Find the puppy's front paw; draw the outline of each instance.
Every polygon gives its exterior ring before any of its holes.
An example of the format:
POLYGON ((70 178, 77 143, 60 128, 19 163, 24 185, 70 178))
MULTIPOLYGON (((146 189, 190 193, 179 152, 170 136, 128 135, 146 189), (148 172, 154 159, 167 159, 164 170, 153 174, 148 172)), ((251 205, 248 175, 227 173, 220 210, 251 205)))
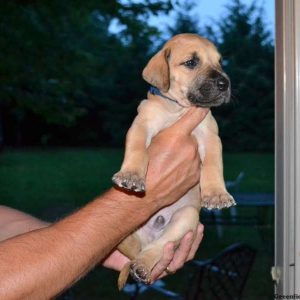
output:
POLYGON ((215 190, 211 192, 207 191, 202 194, 202 207, 209 209, 209 210, 216 209, 228 208, 236 205, 236 203, 234 199, 227 191, 221 190, 215 190))
POLYGON ((133 172, 125 172, 119 171, 119 172, 115 174, 112 178, 113 183, 118 186, 127 190, 128 190, 140 193, 145 192, 145 184, 144 179, 140 177, 137 173, 133 172))

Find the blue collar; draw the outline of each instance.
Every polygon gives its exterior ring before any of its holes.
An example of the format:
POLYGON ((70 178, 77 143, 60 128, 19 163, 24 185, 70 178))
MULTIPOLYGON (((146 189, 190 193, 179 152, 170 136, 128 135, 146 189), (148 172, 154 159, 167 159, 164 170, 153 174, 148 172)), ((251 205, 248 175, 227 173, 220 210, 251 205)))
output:
POLYGON ((157 95, 161 97, 171 101, 174 102, 180 106, 183 106, 179 103, 178 102, 178 101, 168 97, 162 94, 159 89, 153 86, 152 85, 149 89, 149 92, 154 95, 157 95))

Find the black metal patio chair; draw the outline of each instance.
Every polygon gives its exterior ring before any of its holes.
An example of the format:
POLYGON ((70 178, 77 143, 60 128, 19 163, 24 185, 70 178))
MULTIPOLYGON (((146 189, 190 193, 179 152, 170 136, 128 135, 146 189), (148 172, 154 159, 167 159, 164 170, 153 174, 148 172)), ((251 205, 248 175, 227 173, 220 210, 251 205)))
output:
POLYGON ((241 299, 242 293, 250 271, 254 261, 256 251, 248 245, 239 243, 240 244, 235 244, 227 248, 215 257, 214 258, 203 262, 194 260, 190 263, 195 269, 193 276, 191 287, 187 293, 185 299, 194 300, 236 300, 241 299))

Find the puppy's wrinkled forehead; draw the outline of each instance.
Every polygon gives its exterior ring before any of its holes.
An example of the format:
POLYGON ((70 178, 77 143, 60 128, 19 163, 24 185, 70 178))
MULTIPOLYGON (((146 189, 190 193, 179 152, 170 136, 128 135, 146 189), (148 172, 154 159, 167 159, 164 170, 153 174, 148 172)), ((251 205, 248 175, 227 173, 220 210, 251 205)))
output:
POLYGON ((179 34, 171 39, 164 45, 164 49, 170 49, 170 62, 179 62, 183 60, 188 59, 195 55, 198 56, 202 63, 206 65, 218 65, 221 57, 218 51, 212 42, 206 39, 194 34, 179 34))

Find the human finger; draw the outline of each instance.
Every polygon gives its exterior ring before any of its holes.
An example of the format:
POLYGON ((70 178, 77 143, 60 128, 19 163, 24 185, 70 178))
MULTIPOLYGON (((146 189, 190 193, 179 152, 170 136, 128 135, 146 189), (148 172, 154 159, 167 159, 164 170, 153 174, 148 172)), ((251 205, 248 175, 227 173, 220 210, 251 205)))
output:
POLYGON ((197 231, 196 236, 191 246, 190 251, 187 257, 187 259, 186 261, 192 260, 194 257, 198 249, 200 244, 202 241, 204 234, 204 228, 203 224, 199 223, 198 228, 197 226, 197 231))
POLYGON ((156 264, 151 273, 151 282, 152 282, 161 277, 161 276, 169 265, 172 260, 174 256, 174 243, 170 242, 164 246, 163 256, 161 260, 156 264))
POLYGON ((117 250, 115 250, 101 263, 104 267, 109 268, 118 271, 120 271, 124 266, 124 265, 130 261, 129 258, 124 255, 119 251, 117 250))
POLYGON ((202 122, 202 121, 206 116, 209 110, 210 109, 204 108, 191 107, 176 123, 175 123, 169 128, 171 129, 184 134, 191 134, 192 131, 196 128, 198 124, 202 122))
POLYGON ((193 243, 193 232, 188 232, 182 239, 179 245, 174 254, 174 256, 168 267, 168 272, 171 273, 175 272, 179 269, 182 268, 188 257, 193 243))

